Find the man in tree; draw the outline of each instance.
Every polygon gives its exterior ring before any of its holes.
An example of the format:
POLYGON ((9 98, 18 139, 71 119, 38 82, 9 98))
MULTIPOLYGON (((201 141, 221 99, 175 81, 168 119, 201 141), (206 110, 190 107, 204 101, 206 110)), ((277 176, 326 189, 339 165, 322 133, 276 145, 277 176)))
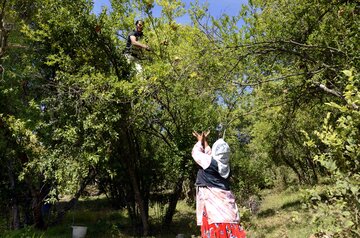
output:
POLYGON ((143 37, 143 33, 144 21, 142 20, 137 20, 135 24, 137 29, 133 31, 128 35, 127 40, 126 49, 125 47, 124 53, 129 63, 134 63, 136 68, 137 72, 141 72, 142 71, 142 67, 139 63, 139 59, 140 61, 143 57, 143 49, 148 50, 150 50, 150 47, 148 45, 140 43, 140 42, 143 37))

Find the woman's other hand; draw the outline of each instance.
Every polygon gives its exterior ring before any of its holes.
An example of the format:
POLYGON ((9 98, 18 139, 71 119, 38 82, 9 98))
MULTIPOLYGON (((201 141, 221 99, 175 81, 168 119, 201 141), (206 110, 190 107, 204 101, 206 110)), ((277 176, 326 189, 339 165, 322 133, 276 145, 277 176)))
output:
POLYGON ((198 132, 194 131, 192 134, 196 137, 198 141, 202 141, 203 139, 203 133, 199 134, 198 132))

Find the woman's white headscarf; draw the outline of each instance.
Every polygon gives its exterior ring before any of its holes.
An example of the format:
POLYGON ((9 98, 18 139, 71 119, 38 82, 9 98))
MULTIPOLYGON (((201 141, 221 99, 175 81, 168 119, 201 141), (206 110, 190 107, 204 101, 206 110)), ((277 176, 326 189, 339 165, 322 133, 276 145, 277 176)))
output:
POLYGON ((220 138, 213 144, 212 151, 212 157, 217 161, 218 165, 218 171, 221 177, 225 178, 225 179, 229 176, 230 172, 229 160, 230 158, 230 148, 228 144, 221 138, 220 138))

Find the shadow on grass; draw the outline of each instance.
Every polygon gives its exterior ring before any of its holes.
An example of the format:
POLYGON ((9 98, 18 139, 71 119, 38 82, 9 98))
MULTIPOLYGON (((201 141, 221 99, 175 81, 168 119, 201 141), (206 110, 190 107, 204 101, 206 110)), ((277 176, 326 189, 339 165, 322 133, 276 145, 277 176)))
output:
POLYGON ((159 237, 170 238, 176 237, 177 234, 184 234, 185 237, 191 237, 192 235, 196 236, 200 234, 200 230, 198 226, 197 228, 195 213, 183 213, 179 214, 179 213, 174 216, 173 222, 169 225, 164 226, 159 222, 156 223, 152 225, 153 230, 152 231, 152 235, 155 237, 159 237))
POLYGON ((301 202, 300 200, 296 200, 296 201, 289 202, 282 205, 281 208, 281 209, 285 209, 284 210, 286 209, 293 208, 299 208, 301 206, 301 202))
MULTIPOLYGON (((280 207, 280 209, 285 210, 299 208, 301 207, 301 202, 300 200, 296 200, 296 201, 289 202, 284 204, 280 207)), ((266 218, 272 216, 274 216, 276 214, 276 210, 274 209, 267 209, 265 210, 260 212, 256 215, 260 218, 266 218)))
MULTIPOLYGON (((276 225, 270 225, 268 226, 254 227, 251 229, 247 231, 247 238, 264 238, 273 237, 268 235, 271 234, 275 232, 278 228, 276 225)), ((288 237, 286 236, 279 236, 283 238, 288 237)))
POLYGON ((262 211, 257 214, 258 217, 260 218, 264 218, 268 217, 273 216, 277 213, 276 212, 274 209, 268 209, 263 211, 262 211))

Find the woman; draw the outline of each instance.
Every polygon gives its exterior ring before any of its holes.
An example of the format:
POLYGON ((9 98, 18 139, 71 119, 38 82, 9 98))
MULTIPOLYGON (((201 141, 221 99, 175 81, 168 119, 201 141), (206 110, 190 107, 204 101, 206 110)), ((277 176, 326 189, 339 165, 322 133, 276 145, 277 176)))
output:
POLYGON ((230 189, 229 181, 230 169, 229 161, 230 157, 230 149, 227 143, 221 138, 216 141, 211 149, 207 141, 208 132, 202 133, 192 132, 198 141, 193 148, 192 155, 195 161, 200 167, 197 174, 196 184, 197 188, 196 203, 196 207, 197 225, 201 226, 201 237, 204 238, 245 238, 246 234, 239 223, 240 219, 237 204, 236 206, 235 198, 230 189))

